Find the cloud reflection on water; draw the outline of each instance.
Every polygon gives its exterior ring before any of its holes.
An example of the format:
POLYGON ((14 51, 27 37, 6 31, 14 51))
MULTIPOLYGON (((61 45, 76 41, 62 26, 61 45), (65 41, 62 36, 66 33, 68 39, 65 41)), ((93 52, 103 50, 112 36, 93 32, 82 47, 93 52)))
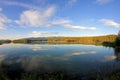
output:
POLYGON ((6 55, 0 54, 0 65, 3 60, 4 60, 5 56, 6 55))
POLYGON ((77 52, 79 51, 68 53, 65 54, 61 57, 59 56, 54 59, 66 60, 64 61, 69 60, 69 58, 71 58, 73 56, 78 56, 85 55, 94 54, 98 53, 94 50, 89 50, 91 51, 81 51, 77 52))
MULTIPOLYGON (((37 54, 34 55, 30 54, 32 55, 28 54, 30 55, 25 54, 23 55, 19 55, 15 57, 14 56, 14 61, 12 58, 12 61, 9 55, 8 58, 9 59, 4 59, 4 57, 5 56, 1 55, 0 60, 4 60, 5 63, 9 63, 14 64, 12 63, 17 63, 21 64, 21 65, 24 69, 28 71, 35 70, 39 69, 40 68, 47 70, 52 70, 56 67, 55 63, 56 64, 60 62, 62 63, 57 65, 59 65, 68 63, 72 56, 79 56, 85 54, 96 54, 96 51, 94 50, 90 50, 92 51, 86 51, 74 52, 70 53, 58 54, 45 54, 41 55, 37 54)), ((42 46, 43 49, 41 49, 41 46, 37 45, 33 46, 36 47, 40 47, 40 50, 44 50, 54 48, 52 47, 47 47, 46 49, 46 46, 42 46)))
POLYGON ((77 55, 76 56, 78 55, 89 54, 94 54, 98 53, 94 50, 90 50, 92 51, 84 51, 71 53, 71 56, 77 55))
POLYGON ((37 70, 41 70, 52 71, 53 69, 60 68, 64 69, 69 68, 71 70, 77 68, 75 67, 79 67, 79 71, 81 68, 81 70, 86 68, 89 63, 90 68, 92 68, 101 62, 105 62, 110 61, 115 59, 116 57, 111 54, 108 54, 109 53, 107 49, 104 50, 103 48, 99 47, 94 48, 88 47, 88 48, 81 46, 66 46, 50 45, 32 44, 19 45, 15 44, 17 45, 14 45, 10 48, 8 48, 4 50, 0 53, 6 53, 7 49, 9 49, 12 51, 7 53, 10 53, 6 55, 0 55, 0 62, 6 63, 6 64, 11 66, 11 68, 13 64, 14 65, 19 64, 24 70, 28 71, 37 70), (108 56, 106 56, 107 53, 108 56), (101 54, 96 54, 99 53, 101 54), (46 54, 43 54, 44 53, 46 54), (102 54, 103 53, 105 54, 102 54))
POLYGON ((103 59, 100 60, 103 62, 111 61, 116 59, 117 57, 113 55, 106 55, 106 57, 105 55, 103 59))
POLYGON ((35 44, 33 45, 29 45, 29 48, 34 51, 45 50, 49 50, 55 48, 54 46, 43 45, 35 44))

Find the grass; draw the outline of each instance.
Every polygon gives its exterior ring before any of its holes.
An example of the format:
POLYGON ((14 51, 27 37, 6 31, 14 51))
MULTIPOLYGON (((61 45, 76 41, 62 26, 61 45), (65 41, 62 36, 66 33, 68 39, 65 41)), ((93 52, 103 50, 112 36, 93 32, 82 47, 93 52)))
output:
POLYGON ((99 77, 95 80, 120 80, 120 70, 116 71, 115 71, 103 77, 99 77))
MULTIPOLYGON (((16 80, 120 80, 120 70, 117 70, 113 72, 104 76, 98 75, 96 77, 92 77, 86 78, 88 77, 82 77, 78 75, 71 75, 73 76, 67 75, 63 72, 55 71, 57 72, 49 73, 40 74, 34 73, 22 73, 21 77, 19 78, 13 79, 16 80)), ((0 72, 0 80, 14 80, 10 78, 8 78, 10 77, 3 72, 0 72)), ((94 74, 93 76, 95 76, 94 74)))

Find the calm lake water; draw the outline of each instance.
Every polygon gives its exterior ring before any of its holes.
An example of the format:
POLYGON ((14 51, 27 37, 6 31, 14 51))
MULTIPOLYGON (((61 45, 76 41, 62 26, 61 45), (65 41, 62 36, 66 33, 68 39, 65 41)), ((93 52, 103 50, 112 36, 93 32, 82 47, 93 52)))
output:
POLYGON ((21 75, 24 73, 45 74, 44 73, 60 72, 66 74, 73 77, 75 76, 79 77, 78 76, 83 78, 83 80, 85 80, 84 78, 91 76, 103 75, 101 76, 103 76, 115 70, 120 69, 120 50, 101 46, 88 45, 72 44, 60 44, 55 45, 45 44, 2 44, 4 45, 0 45, 0 71, 4 72, 6 75, 14 79, 16 78, 20 78, 20 74, 21 75))

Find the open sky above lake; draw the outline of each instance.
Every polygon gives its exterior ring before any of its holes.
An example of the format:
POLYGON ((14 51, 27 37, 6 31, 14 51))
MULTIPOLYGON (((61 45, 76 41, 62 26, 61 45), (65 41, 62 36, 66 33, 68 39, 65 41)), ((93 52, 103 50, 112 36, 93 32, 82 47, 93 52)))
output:
POLYGON ((102 35, 113 34, 117 34, 120 29, 120 0, 0 0, 0 39, 15 39, 29 37, 39 37, 58 36, 91 36, 102 35))

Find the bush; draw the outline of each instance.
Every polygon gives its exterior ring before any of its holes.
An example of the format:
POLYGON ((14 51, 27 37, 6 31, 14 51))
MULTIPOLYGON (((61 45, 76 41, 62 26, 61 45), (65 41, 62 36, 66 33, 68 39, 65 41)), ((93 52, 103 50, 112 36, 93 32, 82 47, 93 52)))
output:
POLYGON ((118 36, 115 41, 115 46, 120 46, 120 36, 118 36))

